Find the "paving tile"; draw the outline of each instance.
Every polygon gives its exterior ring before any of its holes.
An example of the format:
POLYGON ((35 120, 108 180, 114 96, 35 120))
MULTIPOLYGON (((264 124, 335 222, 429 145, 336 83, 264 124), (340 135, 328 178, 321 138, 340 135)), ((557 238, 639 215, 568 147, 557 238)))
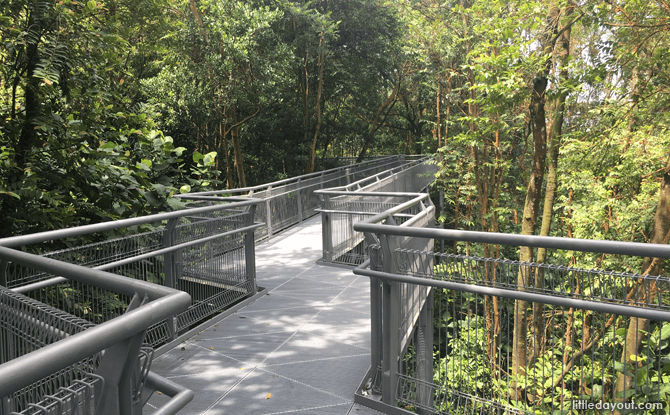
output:
POLYGON ((252 318, 257 321, 271 325, 275 324, 282 325, 292 325, 296 329, 309 321, 313 318, 321 311, 323 307, 304 306, 300 300, 295 300, 297 304, 291 302, 287 303, 283 309, 261 310, 251 311, 241 310, 236 314, 243 317, 252 318))
POLYGON ((284 284, 276 288, 276 290, 281 291, 289 291, 308 290, 321 289, 338 290, 342 291, 340 287, 326 281, 318 281, 306 278, 297 277, 288 281, 284 284))
POLYGON ((264 415, 317 415, 315 414, 324 415, 347 415, 349 411, 352 406, 352 403, 348 402, 343 404, 338 404, 308 408, 304 410, 298 410, 286 412, 266 414, 264 415))
MULTIPOLYGON (((328 339, 314 333, 307 333, 299 332, 292 337, 269 357, 265 361, 263 366, 267 366, 295 362, 300 362, 321 359, 325 357, 329 358, 346 356, 359 355, 363 353, 367 353, 367 350, 356 346, 343 343, 336 340, 328 339)), ((356 380, 360 383, 361 379, 356 380)))
POLYGON ((272 277, 295 277, 308 271, 313 264, 309 264, 309 266, 305 266, 304 264, 282 263, 271 260, 259 262, 257 262, 256 267, 257 279, 262 280, 272 277))
MULTIPOLYGON (((220 401, 202 415, 222 415, 226 414, 245 415, 259 415, 279 413, 288 411, 305 410, 317 407, 328 407, 332 405, 340 405, 344 408, 348 402, 331 393, 279 376, 261 370, 257 370, 250 374, 220 401)), ((346 410, 341 411, 344 415, 346 410)))
MULTIPOLYGON (((193 376, 181 376, 169 378, 174 382, 191 390, 194 392, 194 398, 186 407, 179 412, 180 415, 195 414, 199 414, 205 411, 245 377, 249 372, 235 367, 232 368, 212 370, 193 376)), ((154 407, 159 407, 167 402, 166 396, 154 393, 148 402, 154 407)), ((146 409, 143 414, 151 414, 146 409)))
POLYGON ((314 281, 325 282, 335 285, 342 286, 347 286, 353 282, 356 277, 352 275, 353 276, 342 276, 320 275, 312 275, 304 274, 300 277, 314 281))
POLYGON ((266 333, 271 333, 279 331, 285 331, 290 332, 295 330, 297 326, 292 324, 283 324, 277 321, 267 322, 269 321, 260 321, 250 316, 245 316, 238 313, 234 313, 225 319, 219 321, 207 329, 194 336, 192 339, 219 338, 232 337, 240 337, 250 335, 256 335, 266 333))
POLYGON ((337 326, 326 324, 308 323, 300 328, 300 332, 306 332, 318 335, 326 339, 333 340, 347 344, 357 346, 369 350, 370 348, 370 325, 364 326, 359 325, 337 326))
POLYGON ((370 353, 359 353, 354 355, 338 358, 331 358, 271 366, 263 366, 263 370, 275 373, 322 390, 326 390, 344 399, 353 401, 355 391, 367 371, 370 364, 370 353))
POLYGON ((338 326, 345 325, 359 325, 362 327, 369 327, 370 323, 370 319, 369 310, 353 310, 337 306, 339 307, 324 307, 322 311, 308 323, 325 324, 329 324, 338 326))
POLYGON ((294 298, 288 299, 269 293, 270 295, 263 296, 253 303, 245 307, 242 311, 244 313, 255 311, 279 309, 290 307, 305 306, 309 306, 309 299, 302 299, 294 298))
POLYGON ((277 333, 267 333, 256 335, 251 335, 240 337, 212 338, 202 339, 198 341, 198 346, 222 355, 225 358, 233 359, 239 362, 237 366, 254 366, 262 362, 276 349, 286 342, 293 334, 289 332, 281 332, 277 333))
POLYGON ((270 291, 274 289, 291 280, 295 276, 285 276, 280 275, 276 276, 257 276, 257 285, 266 288, 270 291))
POLYGON ((203 348, 199 347, 191 341, 187 341, 152 361, 151 370, 160 375, 166 377, 182 375, 189 375, 206 372, 212 370, 222 370, 239 366, 239 364, 232 359, 221 356, 203 348))

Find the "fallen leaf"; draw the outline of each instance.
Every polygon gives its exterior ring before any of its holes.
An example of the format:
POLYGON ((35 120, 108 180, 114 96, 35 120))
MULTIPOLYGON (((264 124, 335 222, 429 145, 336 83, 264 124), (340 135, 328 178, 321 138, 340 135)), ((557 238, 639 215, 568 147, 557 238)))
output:
POLYGON ((269 393, 266 395, 266 399, 270 399, 271 397, 271 393, 269 393))
POLYGON ((267 325, 269 325, 269 323, 264 323, 267 325))
POLYGON ((212 347, 209 348, 210 350, 214 350, 214 348, 212 347))
POLYGON ((159 395, 163 394, 159 391, 157 391, 157 394, 159 395))
POLYGON ((241 367, 238 369, 243 370, 245 369, 241 367))

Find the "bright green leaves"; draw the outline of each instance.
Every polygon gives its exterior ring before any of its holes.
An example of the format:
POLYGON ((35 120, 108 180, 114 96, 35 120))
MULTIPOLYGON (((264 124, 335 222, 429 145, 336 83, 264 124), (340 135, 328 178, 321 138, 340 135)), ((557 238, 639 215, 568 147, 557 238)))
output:
POLYGON ((200 167, 209 166, 213 166, 217 153, 215 152, 211 152, 204 155, 196 151, 196 152, 193 153, 193 161, 200 167))

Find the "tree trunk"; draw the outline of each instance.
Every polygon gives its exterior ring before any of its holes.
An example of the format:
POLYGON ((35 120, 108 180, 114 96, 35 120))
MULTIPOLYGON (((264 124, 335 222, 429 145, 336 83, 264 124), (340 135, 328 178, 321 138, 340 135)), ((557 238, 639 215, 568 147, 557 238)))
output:
POLYGON ((305 172, 306 174, 313 173, 315 169, 316 147, 318 137, 322 122, 322 116, 321 101, 323 86, 323 70, 325 55, 323 48, 322 50, 324 33, 322 31, 319 45, 321 49, 318 61, 318 84, 316 100, 316 105, 317 125, 316 125, 311 148, 311 156, 309 165, 305 172))
MULTIPOLYGON (((565 109, 565 103, 568 93, 564 88, 559 94, 556 100, 555 112, 552 122, 548 141, 547 178, 540 236, 549 236, 553 217, 553 211, 558 183, 557 168, 565 109)), ((533 362, 541 355, 544 342, 544 330, 545 326, 543 317, 544 307, 542 303, 533 303, 533 325, 534 341, 533 356, 529 361, 533 362)), ((557 43, 558 49, 557 57, 560 65, 560 82, 566 82, 569 76, 567 68, 569 58, 571 27, 569 26, 564 29, 557 43)), ((544 274, 542 268, 537 268, 535 278, 535 287, 541 289, 544 285, 544 274)), ((547 256, 547 248, 538 248, 537 257, 537 263, 545 263, 547 256)), ((569 6, 566 10, 566 16, 572 15, 573 8, 569 6)))
MULTIPOLYGON (((550 39, 543 40, 544 52, 547 57, 546 65, 534 80, 530 104, 530 121, 534 145, 532 162, 522 220, 522 235, 531 235, 535 233, 544 176, 547 148, 547 136, 545 112, 545 92, 548 81, 547 77, 551 62, 551 46, 550 39)), ((515 301, 513 339, 512 374, 517 380, 524 376, 527 363, 527 301, 515 301)), ((520 266, 517 282, 520 291, 533 284, 531 267, 526 266, 520 266)), ((547 33, 555 32, 559 9, 552 7, 549 12, 547 33)), ((520 262, 533 262, 533 249, 529 247, 521 247, 520 254, 520 262)), ((521 392, 514 383, 512 390, 512 399, 521 400, 521 392)))
POLYGON ((239 187, 246 187, 246 183, 243 165, 243 160, 239 136, 239 132, 241 127, 241 123, 237 121, 237 110, 235 106, 231 106, 228 111, 228 118, 233 125, 230 130, 234 152, 234 164, 238 179, 239 187))
MULTIPOLYGON (((670 237, 670 162, 665 169, 659 192, 659 198, 653 224, 653 229, 648 243, 667 244, 670 237)), ((620 361, 630 367, 635 367, 638 362, 630 357, 638 354, 640 346, 648 331, 649 321, 641 318, 631 318, 628 327, 625 342, 620 361)), ((618 372, 614 394, 614 401, 621 402, 628 400, 630 396, 618 398, 618 394, 632 387, 633 377, 618 372)), ((662 271, 664 260, 660 258, 654 258, 646 257, 643 262, 640 274, 648 274, 654 276, 660 275, 662 271)), ((632 287, 627 297, 631 300, 648 301, 655 297, 653 291, 658 287, 647 287, 645 293, 638 293, 638 285, 632 287), (641 298, 647 295, 652 296, 651 298, 641 298)))
POLYGON ((356 160, 357 163, 361 162, 366 155, 375 134, 385 121, 390 111, 395 104, 400 87, 401 82, 399 78, 391 93, 385 101, 381 104, 376 113, 374 119, 373 117, 371 128, 365 139, 364 144, 356 160))
MULTIPOLYGON (((21 131, 20 137, 15 149, 16 156, 15 161, 18 168, 23 171, 32 148, 37 146, 38 137, 32 121, 40 115, 40 104, 38 95, 40 79, 34 76, 34 72, 40 59, 39 54, 38 43, 29 43, 26 48, 27 64, 26 73, 25 77, 26 81, 24 93, 25 115, 24 124, 21 131)), ((30 14, 28 26, 30 31, 40 31, 41 27, 33 28, 36 24, 33 13, 30 14)))

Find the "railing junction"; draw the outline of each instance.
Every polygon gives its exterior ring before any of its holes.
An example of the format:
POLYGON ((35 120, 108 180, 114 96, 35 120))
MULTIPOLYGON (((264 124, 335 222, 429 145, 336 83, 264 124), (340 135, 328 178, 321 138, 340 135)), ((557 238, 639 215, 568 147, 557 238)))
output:
POLYGON ((430 414, 530 414, 615 413, 658 414, 667 406, 670 347, 670 281, 667 277, 595 270, 435 252, 434 240, 554 249, 647 257, 670 258, 670 247, 666 245, 586 240, 435 229, 429 209, 422 209, 409 219, 406 213, 423 202, 426 196, 417 193, 411 200, 354 224, 354 229, 364 234, 369 246, 370 259, 354 270, 355 274, 369 277, 371 286, 371 368, 356 394, 357 402, 389 414, 413 413, 430 414))
POLYGON ((152 357, 168 350, 181 339, 206 325, 209 317, 222 311, 230 313, 263 294, 255 279, 255 241, 268 237, 315 214, 319 199, 314 190, 347 184, 405 163, 405 156, 390 156, 256 187, 177 196, 186 203, 184 209, 173 212, 2 239, 0 247, 0 414, 76 413, 139 414, 153 391, 157 390, 173 398, 155 414, 174 414, 193 398, 191 392, 149 371, 152 357), (267 223, 253 222, 258 213, 267 223))

